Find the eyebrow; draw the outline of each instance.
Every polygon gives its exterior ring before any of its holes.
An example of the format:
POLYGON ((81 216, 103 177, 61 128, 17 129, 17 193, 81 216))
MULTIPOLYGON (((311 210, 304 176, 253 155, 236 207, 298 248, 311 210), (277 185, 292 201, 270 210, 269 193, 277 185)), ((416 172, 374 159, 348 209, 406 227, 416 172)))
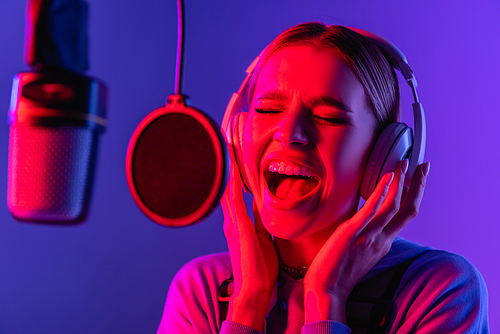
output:
MULTIPOLYGON (((346 112, 353 113, 350 107, 338 100, 330 96, 326 95, 321 95, 314 98, 309 101, 309 104, 314 107, 317 106, 327 106, 342 110, 346 112)), ((289 99, 289 97, 281 92, 276 90, 265 93, 257 98, 256 101, 267 100, 281 102, 287 102, 289 99)))
POLYGON ((274 91, 270 91, 260 96, 255 101, 268 100, 280 102, 285 102, 289 100, 288 96, 287 96, 281 92, 276 90, 272 90, 274 91))
POLYGON ((312 106, 328 106, 342 110, 351 113, 353 113, 349 106, 346 105, 340 101, 330 96, 325 95, 321 95, 321 96, 312 99, 310 102, 312 106))

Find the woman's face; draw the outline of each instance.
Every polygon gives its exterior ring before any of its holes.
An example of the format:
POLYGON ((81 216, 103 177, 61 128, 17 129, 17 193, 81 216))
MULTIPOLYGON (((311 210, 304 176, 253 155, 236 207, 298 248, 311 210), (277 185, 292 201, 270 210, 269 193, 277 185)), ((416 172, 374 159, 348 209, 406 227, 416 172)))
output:
POLYGON ((271 234, 282 239, 296 239, 324 229, 335 227, 354 213, 357 208, 359 197, 358 193, 366 162, 374 140, 375 122, 365 103, 366 97, 362 86, 334 49, 323 49, 311 46, 296 46, 283 49, 274 54, 264 65, 258 77, 242 134, 243 166, 264 225, 271 234))

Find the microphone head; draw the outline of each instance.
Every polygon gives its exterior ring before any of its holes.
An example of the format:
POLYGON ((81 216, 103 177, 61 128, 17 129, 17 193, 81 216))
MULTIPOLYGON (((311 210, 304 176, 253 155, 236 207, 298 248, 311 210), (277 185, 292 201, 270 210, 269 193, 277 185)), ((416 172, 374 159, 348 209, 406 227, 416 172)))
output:
POLYGON ((11 213, 17 220, 60 223, 79 222, 85 219, 88 206, 97 150, 98 132, 93 129, 81 126, 35 127, 14 125, 10 127, 9 142, 8 206, 11 213))
POLYGON ((127 180, 133 199, 146 216, 157 223, 169 227, 180 227, 198 222, 204 218, 217 206, 223 191, 226 179, 226 170, 224 145, 217 126, 209 117, 197 109, 186 106, 184 95, 169 95, 166 106, 157 109, 151 113, 141 122, 132 135, 127 151, 126 164, 127 180))
POLYGON ((7 199, 9 210, 13 217, 19 220, 49 223, 76 223, 85 219, 87 212, 96 160, 99 134, 103 131, 106 121, 104 117, 106 93, 105 86, 96 80, 68 72, 27 72, 16 75, 14 79, 9 116, 10 132, 9 136, 8 191, 7 199))

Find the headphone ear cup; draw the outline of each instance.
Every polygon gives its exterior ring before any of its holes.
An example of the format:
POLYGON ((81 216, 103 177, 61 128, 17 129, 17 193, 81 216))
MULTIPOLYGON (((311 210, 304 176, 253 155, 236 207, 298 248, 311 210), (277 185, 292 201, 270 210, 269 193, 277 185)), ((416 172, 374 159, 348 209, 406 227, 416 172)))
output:
POLYGON ((404 123, 394 122, 385 128, 377 140, 371 152, 366 165, 360 189, 360 193, 363 199, 367 200, 377 185, 381 177, 387 173, 392 172, 396 169, 397 164, 402 160, 409 157, 413 143, 413 138, 412 129, 404 123))
POLYGON ((240 112, 234 116, 231 123, 232 133, 232 139, 234 154, 235 159, 239 169, 243 185, 245 191, 251 194, 248 181, 245 174, 244 169, 243 159, 242 152, 242 136, 243 130, 246 120, 248 116, 248 112, 240 112))

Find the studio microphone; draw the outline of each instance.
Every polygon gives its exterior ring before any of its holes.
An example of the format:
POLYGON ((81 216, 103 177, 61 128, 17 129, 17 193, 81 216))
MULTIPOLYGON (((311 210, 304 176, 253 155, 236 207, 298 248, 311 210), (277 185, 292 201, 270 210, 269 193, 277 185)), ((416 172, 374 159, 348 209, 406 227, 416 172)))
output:
POLYGON ((88 68, 87 41, 87 4, 80 0, 28 0, 26 18, 25 61, 33 70, 14 75, 8 116, 9 134, 8 191, 7 201, 10 214, 17 220, 58 224, 75 223, 84 220, 87 214, 97 154, 98 140, 106 125, 105 112, 106 88, 101 81, 82 75, 83 71, 88 68))

